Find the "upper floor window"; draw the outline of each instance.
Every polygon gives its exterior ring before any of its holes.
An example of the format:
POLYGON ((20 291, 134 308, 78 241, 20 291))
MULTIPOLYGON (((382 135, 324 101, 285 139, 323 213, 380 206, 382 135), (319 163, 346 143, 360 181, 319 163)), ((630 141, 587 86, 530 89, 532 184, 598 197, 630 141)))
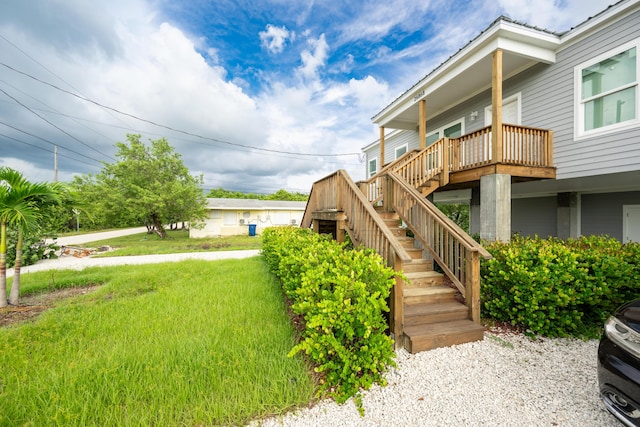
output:
POLYGON ((372 158, 374 159, 370 159, 368 163, 368 177, 372 177, 373 176, 378 172, 377 165, 377 158, 372 158))
POLYGON ((426 139, 426 146, 429 146, 440 139, 444 137, 457 138, 463 135, 464 131, 464 119, 459 119, 440 128, 427 134, 426 139))
POLYGON ((638 41, 634 41, 580 66, 576 67, 575 73, 578 98, 577 125, 577 135, 584 136, 619 129, 638 122, 638 69, 638 41))
POLYGON ((408 151, 408 144, 405 144, 396 148, 395 149, 395 159, 397 159, 403 155, 408 151))

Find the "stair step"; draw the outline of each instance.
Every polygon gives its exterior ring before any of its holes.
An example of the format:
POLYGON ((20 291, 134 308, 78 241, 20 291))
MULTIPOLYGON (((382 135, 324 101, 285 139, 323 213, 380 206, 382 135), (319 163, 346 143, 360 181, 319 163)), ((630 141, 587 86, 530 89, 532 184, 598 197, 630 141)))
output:
POLYGON ((407 229, 402 227, 394 226, 396 227, 389 227, 389 229, 393 235, 397 238, 405 238, 414 239, 412 238, 407 237, 406 232, 407 234, 407 229))
POLYGON ((423 255, 423 250, 419 248, 405 248, 406 251, 409 256, 413 259, 421 259, 423 255))
POLYGON ((396 238, 402 247, 406 249, 414 249, 416 240, 412 237, 402 236, 397 236, 396 238))
POLYGON ((482 340, 484 336, 484 327, 481 325, 470 320, 457 320, 459 321, 446 322, 424 325, 404 327, 405 339, 405 347, 411 353, 416 353, 421 351, 425 351, 441 347, 446 347, 463 343, 482 340))
POLYGON ((405 327, 454 321, 461 320, 467 320, 469 315, 469 310, 467 306, 457 302, 447 302, 445 303, 410 305, 406 306, 404 312, 404 323, 405 327))
POLYGON ((444 276, 442 273, 426 270, 428 271, 423 271, 409 272, 403 273, 408 280, 407 286, 412 287, 429 287, 442 285, 444 276))
POLYGON ((405 287, 403 290, 403 297, 405 308, 410 305, 438 303, 443 302, 454 302, 457 291, 447 286, 433 286, 431 287, 405 287))
POLYGON ((408 263, 404 263, 402 268, 404 273, 408 273, 420 271, 433 271, 433 261, 421 258, 422 259, 413 259, 408 263))
POLYGON ((398 218, 383 218, 383 222, 390 228, 399 228, 400 224, 400 219, 398 218))

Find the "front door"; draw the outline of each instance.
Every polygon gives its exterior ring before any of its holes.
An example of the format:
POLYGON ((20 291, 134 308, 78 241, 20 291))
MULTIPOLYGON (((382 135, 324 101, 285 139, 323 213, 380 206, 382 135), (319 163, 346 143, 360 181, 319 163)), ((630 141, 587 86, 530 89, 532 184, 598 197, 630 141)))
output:
POLYGON ((633 241, 634 242, 640 242, 640 205, 623 205, 623 242, 625 243, 633 241))

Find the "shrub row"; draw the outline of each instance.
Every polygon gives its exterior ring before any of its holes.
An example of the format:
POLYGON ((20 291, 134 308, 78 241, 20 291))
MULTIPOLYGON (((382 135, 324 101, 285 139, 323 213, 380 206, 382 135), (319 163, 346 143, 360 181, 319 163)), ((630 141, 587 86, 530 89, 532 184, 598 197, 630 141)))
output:
POLYGON ((348 250, 343 245, 305 229, 287 227, 267 228, 263 234, 263 254, 272 273, 279 277, 285 294, 290 299, 293 312, 304 319, 305 326, 300 342, 291 350, 290 356, 303 351, 315 367, 315 371, 321 374, 321 392, 328 392, 340 403, 357 394, 361 388, 367 389, 375 382, 384 385, 383 373, 388 365, 394 365, 393 341, 386 333, 387 325, 384 314, 389 311, 387 301, 395 279, 395 272, 386 266, 378 254, 370 250, 348 250))
POLYGON ((532 333, 554 337, 565 336, 595 337, 601 329, 603 322, 621 304, 640 296, 640 244, 635 243, 623 244, 613 238, 594 236, 564 241, 557 239, 525 238, 516 236, 508 243, 490 243, 485 246, 494 258, 482 262, 481 271, 482 278, 481 297, 486 316, 499 321, 505 321, 524 328, 532 333))

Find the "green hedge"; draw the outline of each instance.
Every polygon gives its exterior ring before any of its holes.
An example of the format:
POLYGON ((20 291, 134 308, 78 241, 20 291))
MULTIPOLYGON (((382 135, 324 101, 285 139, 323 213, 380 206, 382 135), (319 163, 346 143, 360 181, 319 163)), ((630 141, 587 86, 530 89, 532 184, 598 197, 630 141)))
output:
POLYGON ((329 238, 313 233, 309 230, 289 227, 267 228, 263 233, 263 254, 272 273, 279 277, 285 294, 292 302, 292 310, 303 318, 306 325, 300 341, 292 350, 290 355, 303 351, 321 374, 322 381, 321 392, 329 391, 339 404, 357 394, 361 388, 368 389, 374 382, 384 385, 383 373, 389 365, 394 365, 393 342, 386 332, 387 324, 384 313, 389 311, 387 299, 395 282, 395 272, 386 266, 378 254, 370 250, 349 250, 329 238))
POLYGON ((516 236, 508 243, 489 243, 484 246, 493 255, 492 259, 483 261, 481 268, 482 281, 481 296, 485 316, 500 321, 505 321, 524 328, 531 333, 555 337, 562 336, 594 337, 598 335, 605 320, 620 305, 632 299, 640 297, 640 245, 635 243, 623 244, 612 238, 594 236, 564 241, 557 239, 524 238, 516 236))

